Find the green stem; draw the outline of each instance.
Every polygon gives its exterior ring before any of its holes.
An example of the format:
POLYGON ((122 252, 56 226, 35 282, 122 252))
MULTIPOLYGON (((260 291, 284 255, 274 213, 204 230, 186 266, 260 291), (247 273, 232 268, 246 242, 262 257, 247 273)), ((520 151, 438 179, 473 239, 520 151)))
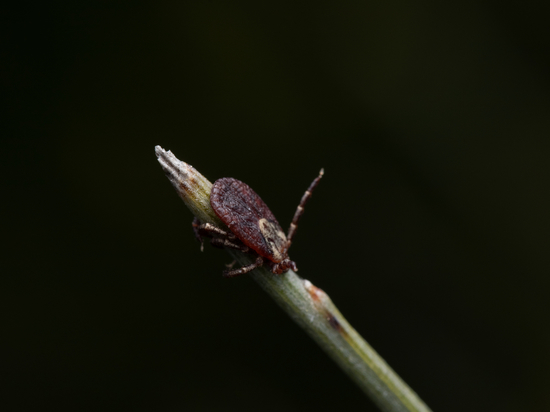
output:
MULTIPOLYGON (((274 275, 263 266, 252 271, 249 275, 298 323, 383 411, 394 412, 414 411, 425 412, 431 411, 424 403, 357 332, 350 325, 332 302, 326 293, 292 271, 279 275, 274 275)), ((193 167, 177 159, 170 151, 166 152, 159 145, 155 149, 160 164, 179 195, 195 216, 203 223, 207 222, 221 227, 225 227, 215 214, 210 205, 210 193, 212 184, 193 167)), ((249 256, 236 251, 229 250, 230 254, 243 266, 252 262, 249 256)))

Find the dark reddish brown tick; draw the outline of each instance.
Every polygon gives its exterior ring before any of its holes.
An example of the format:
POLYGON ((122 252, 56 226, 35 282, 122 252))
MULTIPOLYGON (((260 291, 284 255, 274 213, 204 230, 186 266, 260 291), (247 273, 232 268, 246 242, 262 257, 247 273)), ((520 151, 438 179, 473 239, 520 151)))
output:
POLYGON ((274 274, 282 274, 290 269, 297 270, 296 264, 289 259, 288 251, 297 228, 298 222, 303 212, 305 204, 311 196, 314 189, 318 184, 324 173, 322 169, 304 194, 298 206, 288 232, 286 236, 277 220, 265 203, 248 185, 234 178, 220 178, 213 185, 210 197, 211 206, 218 217, 229 228, 230 233, 209 223, 202 224, 196 217, 193 222, 193 227, 195 235, 202 245, 202 236, 210 237, 212 246, 230 248, 254 255, 256 259, 254 263, 237 269, 223 271, 223 276, 232 277, 249 272, 255 268, 264 265, 268 266, 274 274))

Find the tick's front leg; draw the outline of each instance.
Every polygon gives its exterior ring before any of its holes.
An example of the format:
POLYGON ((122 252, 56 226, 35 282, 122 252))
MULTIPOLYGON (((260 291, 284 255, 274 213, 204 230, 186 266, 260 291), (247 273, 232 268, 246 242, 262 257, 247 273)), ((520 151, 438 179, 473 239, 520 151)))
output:
POLYGON ((287 249, 289 248, 292 242, 300 219, 303 213, 305 205, 312 195, 313 191, 319 183, 321 179, 324 174, 324 169, 321 169, 319 175, 315 178, 306 191, 303 196, 298 206, 289 229, 287 237, 287 249))
POLYGON ((254 263, 247 266, 244 266, 238 269, 232 270, 228 270, 223 272, 222 275, 223 276, 227 278, 235 277, 236 276, 247 273, 258 267, 263 265, 263 258, 259 255, 254 263))

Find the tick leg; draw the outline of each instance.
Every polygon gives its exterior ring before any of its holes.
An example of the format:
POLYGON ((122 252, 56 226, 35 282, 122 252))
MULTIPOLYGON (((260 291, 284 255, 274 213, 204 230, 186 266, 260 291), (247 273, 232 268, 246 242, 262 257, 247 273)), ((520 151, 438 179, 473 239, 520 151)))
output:
POLYGON ((221 237, 226 238, 230 240, 235 240, 236 238, 233 234, 225 231, 209 223, 205 223, 198 226, 197 231, 198 231, 200 235, 212 237, 213 235, 217 235, 221 237))
MULTIPOLYGON (((231 233, 225 231, 209 223, 201 224, 199 219, 195 217, 192 223, 193 230, 196 238, 201 244, 201 251, 203 251, 203 237, 207 237, 212 238, 212 243, 214 246, 221 247, 225 246, 229 247, 233 247, 232 245, 234 241, 237 241, 237 238, 231 233), (227 244, 220 244, 220 242, 214 240, 215 236, 219 236, 223 240, 230 242, 227 244)), ((241 247, 235 247, 240 250, 241 250, 241 247)))
POLYGON ((214 238, 211 240, 211 244, 216 247, 221 248, 226 247, 238 250, 243 252, 247 253, 251 250, 246 246, 241 244, 234 243, 226 239, 218 238, 214 238))
POLYGON ((201 245, 201 253, 203 250, 203 240, 199 230, 200 224, 201 226, 200 220, 196 217, 194 217, 192 224, 194 235, 201 245))
POLYGON ((259 255, 254 263, 247 266, 244 266, 238 269, 233 270, 229 270, 223 271, 222 276, 229 278, 237 276, 243 274, 247 273, 258 267, 263 265, 263 258, 259 255))
POLYGON ((313 191, 320 181, 324 173, 324 169, 321 169, 319 175, 315 178, 306 191, 303 196, 298 206, 289 229, 287 237, 287 249, 290 247, 298 225, 298 222, 303 213, 305 205, 311 196, 313 191))

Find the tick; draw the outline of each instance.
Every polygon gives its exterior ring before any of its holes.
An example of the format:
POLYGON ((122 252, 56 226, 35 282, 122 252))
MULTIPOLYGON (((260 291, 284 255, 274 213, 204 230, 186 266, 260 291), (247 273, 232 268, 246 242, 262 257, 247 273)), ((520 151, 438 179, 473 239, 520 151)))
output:
POLYGON ((276 218, 261 198, 246 184, 234 178, 222 178, 215 181, 211 189, 210 202, 213 210, 223 223, 229 228, 229 232, 209 223, 201 224, 199 220, 195 217, 192 224, 195 235, 201 244, 202 251, 202 237, 209 237, 213 246, 221 248, 232 248, 252 255, 256 258, 254 263, 237 269, 228 269, 221 274, 225 277, 234 277, 249 272, 258 267, 265 265, 275 274, 281 274, 286 272, 290 269, 297 271, 296 263, 289 258, 288 251, 294 237, 299 220, 303 213, 305 205, 324 173, 322 168, 320 173, 313 181, 304 194, 297 208, 288 232, 286 236, 276 218))

